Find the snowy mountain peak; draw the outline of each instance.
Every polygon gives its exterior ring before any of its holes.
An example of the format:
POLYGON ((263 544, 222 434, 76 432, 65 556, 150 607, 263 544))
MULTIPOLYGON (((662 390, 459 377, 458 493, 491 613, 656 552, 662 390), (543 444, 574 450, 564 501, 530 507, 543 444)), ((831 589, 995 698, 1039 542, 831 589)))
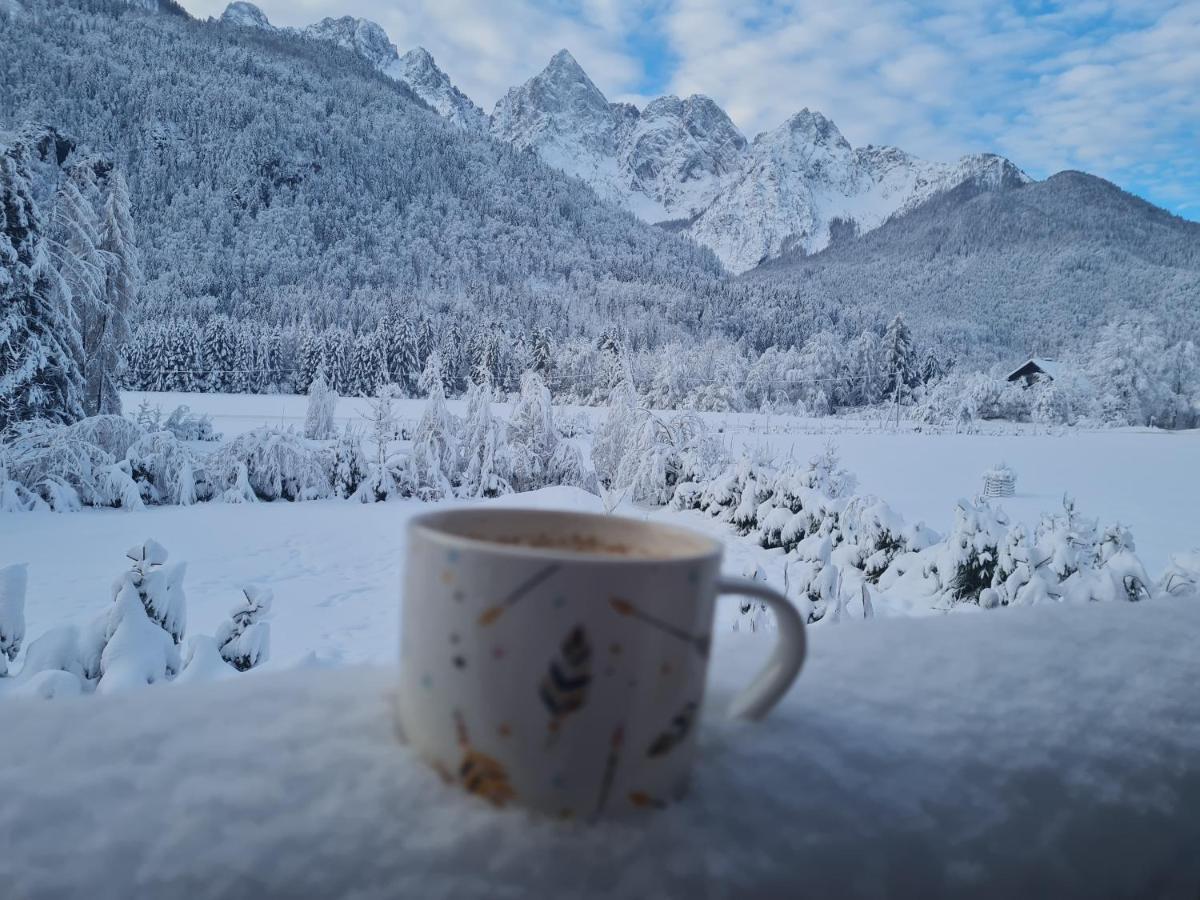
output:
POLYGON ((437 65, 432 55, 421 46, 409 51, 385 69, 386 73, 404 83, 417 95, 441 115, 459 127, 479 131, 487 130, 487 115, 453 84, 448 76, 437 65))
POLYGON ((265 13, 253 3, 236 0, 227 6, 220 19, 221 23, 243 27, 256 28, 262 30, 274 30, 265 13))
POLYGON ((326 41, 357 54, 379 69, 384 69, 399 58, 398 50, 390 41, 385 31, 374 21, 348 16, 338 18, 326 18, 302 31, 303 35, 315 40, 326 41))
MULTIPOLYGON (((836 147, 840 150, 847 152, 852 150, 851 146, 834 123, 820 112, 812 111, 805 107, 786 121, 774 134, 787 133, 797 140, 801 140, 813 145, 836 147)), ((759 136, 769 138, 772 133, 759 136)))

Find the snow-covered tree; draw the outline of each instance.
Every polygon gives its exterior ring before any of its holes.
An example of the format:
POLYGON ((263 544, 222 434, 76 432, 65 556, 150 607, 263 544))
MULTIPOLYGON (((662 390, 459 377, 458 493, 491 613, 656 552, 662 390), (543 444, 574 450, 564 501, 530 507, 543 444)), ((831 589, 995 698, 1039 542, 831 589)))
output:
POLYGON ((50 260, 42 230, 42 220, 34 200, 28 172, 18 146, 0 152, 0 433, 16 422, 37 418, 58 422, 72 422, 82 417, 83 380, 78 361, 83 356, 78 323, 69 302, 69 293, 50 260))
POLYGON ((509 425, 508 436, 511 458, 513 488, 518 491, 532 490, 544 485, 546 470, 558 440, 554 425, 552 404, 550 392, 539 374, 530 370, 522 375, 520 396, 513 410, 509 425))
POLYGON ((309 387, 304 434, 306 438, 313 440, 327 440, 334 436, 334 415, 338 401, 338 395, 327 382, 324 370, 319 367, 309 387))
POLYGON ((615 487, 622 460, 627 452, 638 445, 640 435, 645 419, 645 412, 640 408, 630 374, 626 371, 626 375, 617 380, 610 393, 606 417, 597 429, 594 437, 592 455, 593 465, 602 487, 609 489, 615 487))
POLYGON ((103 302, 83 324, 83 345, 85 360, 85 389, 84 410, 89 415, 122 413, 117 378, 122 349, 130 337, 128 315, 135 303, 141 277, 127 185, 120 171, 113 171, 108 180, 108 196, 105 203, 100 231, 100 246, 105 266, 103 302))
POLYGON ((273 599, 273 591, 253 584, 243 588, 243 599, 230 612, 231 618, 220 625, 214 637, 222 658, 240 672, 244 672, 266 661, 269 654, 269 623, 263 620, 269 615, 273 599))
POLYGON ((512 492, 512 455, 508 440, 509 428, 491 412, 491 384, 471 384, 467 393, 467 411, 461 447, 464 462, 460 494, 469 497, 493 497, 512 492))
POLYGON ((451 495, 459 474, 459 422, 449 411, 446 403, 440 353, 435 351, 430 354, 420 380, 420 387, 427 392, 428 402, 413 436, 411 462, 418 495, 423 499, 435 499, 451 495))
POLYGON ((889 324, 881 343, 881 367, 884 380, 884 396, 888 399, 897 396, 903 400, 910 394, 912 388, 920 382, 917 355, 910 332, 903 315, 897 314, 889 324))

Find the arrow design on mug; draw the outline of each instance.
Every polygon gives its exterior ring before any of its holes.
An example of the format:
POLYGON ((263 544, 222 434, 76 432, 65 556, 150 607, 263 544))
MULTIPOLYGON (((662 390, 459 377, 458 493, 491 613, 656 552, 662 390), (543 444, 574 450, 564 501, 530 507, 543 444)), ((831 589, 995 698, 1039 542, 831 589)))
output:
POLYGON ((707 658, 711 642, 711 635, 694 635, 670 623, 656 617, 639 609, 630 601, 618 597, 614 597, 609 600, 611 605, 618 614, 635 618, 661 631, 689 644, 703 657, 707 658))
POLYGON ((606 805, 615 777, 620 758, 621 750, 624 738, 624 725, 618 725, 612 735, 610 746, 596 807, 592 816, 593 821, 600 817, 606 805))
POLYGON ((518 603, 537 587, 559 570, 560 565, 554 564, 540 570, 519 585, 501 602, 485 610, 480 616, 478 621, 481 626, 487 626, 493 624, 506 611, 518 603))

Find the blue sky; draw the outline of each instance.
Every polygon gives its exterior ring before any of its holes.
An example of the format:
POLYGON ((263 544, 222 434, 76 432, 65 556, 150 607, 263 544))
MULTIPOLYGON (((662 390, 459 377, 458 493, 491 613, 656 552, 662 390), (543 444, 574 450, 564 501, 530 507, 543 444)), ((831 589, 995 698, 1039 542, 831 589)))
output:
MULTIPOLYGON (((1200 219, 1200 0, 1080 0, 1064 3, 1029 0, 878 0, 312 0, 258 0, 276 25, 303 25, 325 16, 356 15, 379 21, 402 51, 418 44, 430 50, 455 82, 488 111, 506 88, 535 75, 557 49, 568 47, 608 98, 641 103, 662 93, 705 93, 719 102, 748 137, 779 125, 802 106, 819 110, 834 120, 852 144, 892 144, 929 159, 950 160, 965 152, 990 151, 1006 155, 1036 178, 1070 167, 1096 173, 1189 219, 1200 219)), ((219 15, 225 0, 183 0, 195 15, 219 15)))

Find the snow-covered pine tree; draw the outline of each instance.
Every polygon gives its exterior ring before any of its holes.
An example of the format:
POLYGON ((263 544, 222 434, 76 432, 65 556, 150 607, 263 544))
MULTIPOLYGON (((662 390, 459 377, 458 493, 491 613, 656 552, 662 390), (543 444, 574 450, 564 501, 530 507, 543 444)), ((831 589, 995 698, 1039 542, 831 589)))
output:
POLYGON ((323 367, 318 369, 308 389, 308 398, 304 434, 306 438, 314 440, 326 440, 334 437, 334 415, 338 401, 338 394, 328 385, 323 367))
POLYGON ((416 491, 422 499, 430 500, 450 496, 460 475, 458 421, 449 411, 446 402, 440 354, 435 351, 430 354, 420 380, 420 387, 427 392, 428 402, 414 434, 411 461, 416 491))
POLYGON ((638 445, 645 415, 639 406, 631 375, 625 366, 623 377, 619 378, 610 393, 607 415, 596 431, 593 443, 592 457, 594 470, 603 489, 614 489, 624 455, 638 445))
POLYGON ((419 353, 417 327, 411 318, 405 317, 399 321, 393 349, 393 357, 390 364, 391 368, 392 380, 403 387, 407 396, 416 396, 419 389, 420 374, 422 370, 419 353))
POLYGON ((272 590, 254 585, 243 587, 243 599, 230 611, 231 619, 221 624, 214 635, 221 657, 239 671, 244 672, 267 661, 269 653, 269 623, 263 620, 269 615, 273 600, 272 590))
POLYGON ((352 380, 356 397, 375 397, 380 388, 389 383, 386 359, 380 331, 376 330, 358 335, 355 339, 353 347, 352 380))
POLYGON ((101 248, 105 270, 103 301, 92 317, 84 321, 83 344, 86 361, 84 410, 89 415, 121 414, 121 405, 117 381, 121 352, 130 335, 128 315, 135 302, 142 276, 138 261, 135 233, 130 208, 130 198, 125 180, 119 171, 113 170, 108 179, 108 191, 100 230, 101 248))
POLYGON ((533 370, 538 373, 544 378, 550 378, 553 362, 553 353, 550 333, 545 329, 534 329, 531 344, 531 359, 533 370))
POLYGON ((878 403, 883 397, 885 381, 881 367, 882 355, 879 338, 874 332, 868 330, 859 335, 851 344, 849 351, 851 387, 855 402, 867 405, 878 403))
POLYGON ((253 393, 260 392, 264 383, 259 358, 259 328, 254 322, 239 323, 235 330, 235 355, 234 372, 230 382, 231 390, 240 393, 253 393))
POLYGON ((346 428, 333 443, 330 479, 334 494, 342 498, 350 498, 356 494, 369 477, 370 465, 363 449, 361 435, 348 423, 346 428))
POLYGON ((466 497, 494 497, 512 492, 511 451, 507 441, 507 429, 502 421, 493 415, 491 409, 491 384, 471 384, 467 393, 467 413, 462 441, 463 473, 460 494, 466 497))
POLYGON ((167 632, 176 646, 181 643, 186 627, 186 600, 182 585, 186 570, 186 563, 167 564, 168 553, 164 547, 152 539, 148 540, 129 549, 126 555, 133 563, 132 569, 124 573, 113 586, 113 600, 125 584, 132 585, 150 620, 167 632))
POLYGON ((19 145, 0 152, 0 387, 0 433, 16 422, 37 418, 69 423, 82 417, 83 378, 78 363, 83 352, 77 323, 69 302, 69 291, 52 265, 45 244, 40 214, 34 202, 32 189, 19 145))
POLYGON ((529 370, 521 376, 521 392, 510 419, 508 434, 512 463, 512 486, 517 491, 532 490, 543 486, 548 463, 554 452, 558 437, 554 426, 551 394, 539 374, 529 370))
POLYGON ((293 388, 297 391, 307 393, 313 381, 324 362, 324 350, 322 338, 313 328, 307 317, 301 322, 297 344, 296 371, 293 375, 293 388))
POLYGON ((353 339, 347 330, 339 327, 329 328, 324 334, 323 338, 326 381, 330 387, 340 395, 348 395, 353 393, 352 375, 353 371, 353 339))
POLYGON ((98 194, 94 170, 91 165, 76 165, 60 185, 54 205, 52 237, 53 246, 52 255, 62 281, 69 290, 73 312, 81 333, 79 366, 82 373, 87 369, 86 336, 103 307, 108 265, 101 247, 100 224, 92 198, 98 194))
POLYGON ((890 323, 882 341, 881 369, 884 380, 884 396, 888 399, 896 397, 902 400, 910 396, 912 388, 920 382, 917 356, 911 334, 902 314, 897 314, 890 323))
POLYGON ((203 364, 206 371, 206 390, 213 392, 230 392, 236 390, 237 338, 234 324, 227 315, 219 314, 210 317, 203 327, 202 338, 202 350, 203 364))
POLYGON ((0 567, 0 678, 7 674, 8 664, 16 659, 20 651, 25 635, 25 623, 24 610, 27 579, 27 567, 23 564, 0 567))

